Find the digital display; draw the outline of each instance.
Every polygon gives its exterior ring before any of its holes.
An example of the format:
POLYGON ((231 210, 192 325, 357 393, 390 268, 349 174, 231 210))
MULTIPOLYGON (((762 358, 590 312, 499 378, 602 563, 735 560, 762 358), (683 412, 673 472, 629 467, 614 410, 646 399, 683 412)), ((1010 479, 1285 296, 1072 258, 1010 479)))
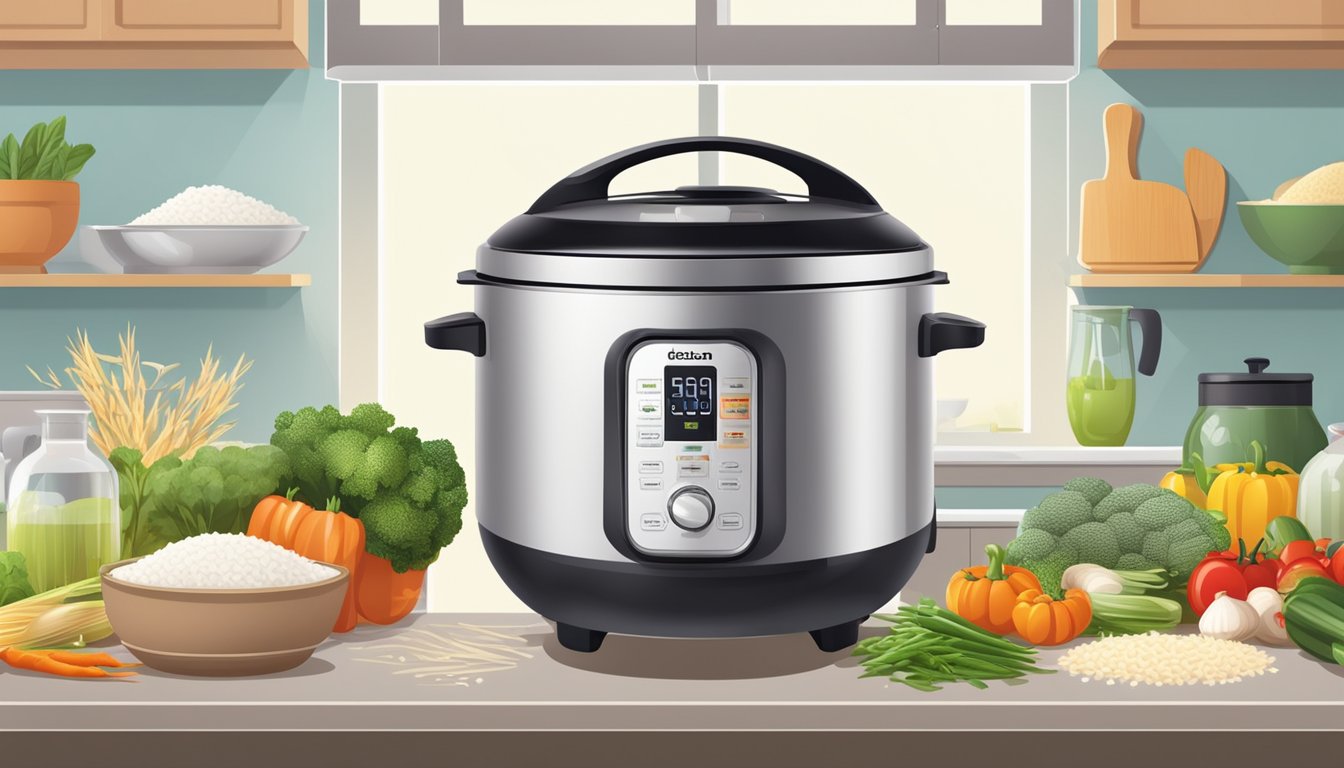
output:
POLYGON ((717 403, 715 390, 716 370, 714 366, 666 366, 664 370, 665 414, 665 439, 669 441, 714 441, 717 437, 717 403))

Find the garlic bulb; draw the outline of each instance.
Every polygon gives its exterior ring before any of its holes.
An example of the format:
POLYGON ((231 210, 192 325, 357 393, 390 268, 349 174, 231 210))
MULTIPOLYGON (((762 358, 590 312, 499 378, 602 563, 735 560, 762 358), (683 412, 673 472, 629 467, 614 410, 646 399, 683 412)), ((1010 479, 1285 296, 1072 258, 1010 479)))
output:
POLYGON ((1231 597, 1224 592, 1219 592, 1199 621, 1200 634, 1211 637, 1236 641, 1244 641, 1255 636, 1260 627, 1260 619, 1256 610, 1246 601, 1231 597))
POLYGON ((1283 598, 1275 589, 1267 587, 1257 587, 1249 593, 1246 602, 1257 612, 1258 624, 1255 638, 1267 644, 1281 646, 1291 644, 1286 631, 1280 621, 1280 616, 1283 609, 1283 598))

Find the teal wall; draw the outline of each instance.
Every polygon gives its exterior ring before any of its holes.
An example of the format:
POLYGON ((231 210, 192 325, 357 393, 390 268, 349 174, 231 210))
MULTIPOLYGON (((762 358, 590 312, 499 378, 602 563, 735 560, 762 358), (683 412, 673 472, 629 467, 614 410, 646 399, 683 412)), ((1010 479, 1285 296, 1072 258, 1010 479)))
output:
MULTIPOLYGON (((1075 262, 1080 184, 1104 174, 1103 110, 1114 101, 1135 104, 1145 117, 1139 160, 1140 177, 1182 186, 1182 166, 1185 149, 1195 145, 1221 160, 1229 175, 1228 204, 1221 235, 1203 271, 1219 273, 1284 273, 1286 268, 1262 253, 1248 238, 1238 218, 1235 201, 1267 198, 1281 181, 1344 158, 1344 75, 1330 71, 1104 71, 1097 69, 1097 3, 1085 0, 1082 5, 1081 74, 1069 85, 1070 135, 1071 252, 1065 255, 1072 273, 1083 271, 1075 262)), ((1081 303, 1148 306, 1160 310, 1166 325, 1162 358, 1156 377, 1139 380, 1137 413, 1129 443, 1133 445, 1179 445, 1196 406, 1197 374, 1209 371, 1245 370, 1242 358, 1262 355, 1272 360, 1271 371, 1315 373, 1316 413, 1323 423, 1344 420, 1344 354, 1339 354, 1344 317, 1344 291, 1328 289, 1090 289, 1079 293, 1081 303)))
MULTIPOLYGON (((36 385, 23 366, 59 368, 68 364, 64 340, 77 328, 88 329, 99 351, 116 352, 117 333, 134 324, 143 359, 194 366, 210 344, 230 363, 243 353, 256 361, 240 397, 232 439, 266 441, 278 410, 337 400, 337 286, 338 86, 324 79, 324 3, 310 2, 310 69, 231 71, 0 71, 0 134, 26 131, 31 124, 65 114, 71 143, 93 143, 98 152, 78 178, 82 199, 80 224, 123 224, 190 185, 223 184, 273 204, 312 228, 295 253, 267 271, 312 273, 312 287, 296 289, 0 289, 0 389, 34 389, 36 385)), ((51 271, 78 271, 78 236, 52 264, 51 271)))

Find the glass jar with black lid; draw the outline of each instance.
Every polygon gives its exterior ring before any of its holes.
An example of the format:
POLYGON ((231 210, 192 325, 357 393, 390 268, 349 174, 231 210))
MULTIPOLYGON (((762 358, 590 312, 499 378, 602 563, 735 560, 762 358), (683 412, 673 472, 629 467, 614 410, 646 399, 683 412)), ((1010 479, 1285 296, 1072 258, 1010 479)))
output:
POLYGON ((1312 408, 1313 375, 1309 374, 1265 372, 1271 362, 1267 358, 1254 357, 1245 359, 1247 373, 1205 373, 1198 377, 1198 408, 1186 434, 1183 453, 1183 466, 1194 467, 1196 454, 1205 466, 1211 468, 1218 464, 1250 462, 1256 458, 1252 443, 1257 441, 1264 450, 1264 461, 1278 461, 1299 473, 1308 461, 1327 445, 1326 435, 1312 408))

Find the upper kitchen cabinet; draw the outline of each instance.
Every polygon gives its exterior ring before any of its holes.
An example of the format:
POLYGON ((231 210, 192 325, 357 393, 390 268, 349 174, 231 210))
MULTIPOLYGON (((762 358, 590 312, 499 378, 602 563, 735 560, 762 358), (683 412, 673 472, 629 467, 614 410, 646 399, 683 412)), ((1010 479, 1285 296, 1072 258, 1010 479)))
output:
POLYGON ((53 0, 0 0, 0 69, 133 69, 306 68, 308 64, 308 2, 302 0, 53 0))
POLYGON ((1099 0, 1098 66, 1107 69, 1344 69, 1344 0, 1099 0))

